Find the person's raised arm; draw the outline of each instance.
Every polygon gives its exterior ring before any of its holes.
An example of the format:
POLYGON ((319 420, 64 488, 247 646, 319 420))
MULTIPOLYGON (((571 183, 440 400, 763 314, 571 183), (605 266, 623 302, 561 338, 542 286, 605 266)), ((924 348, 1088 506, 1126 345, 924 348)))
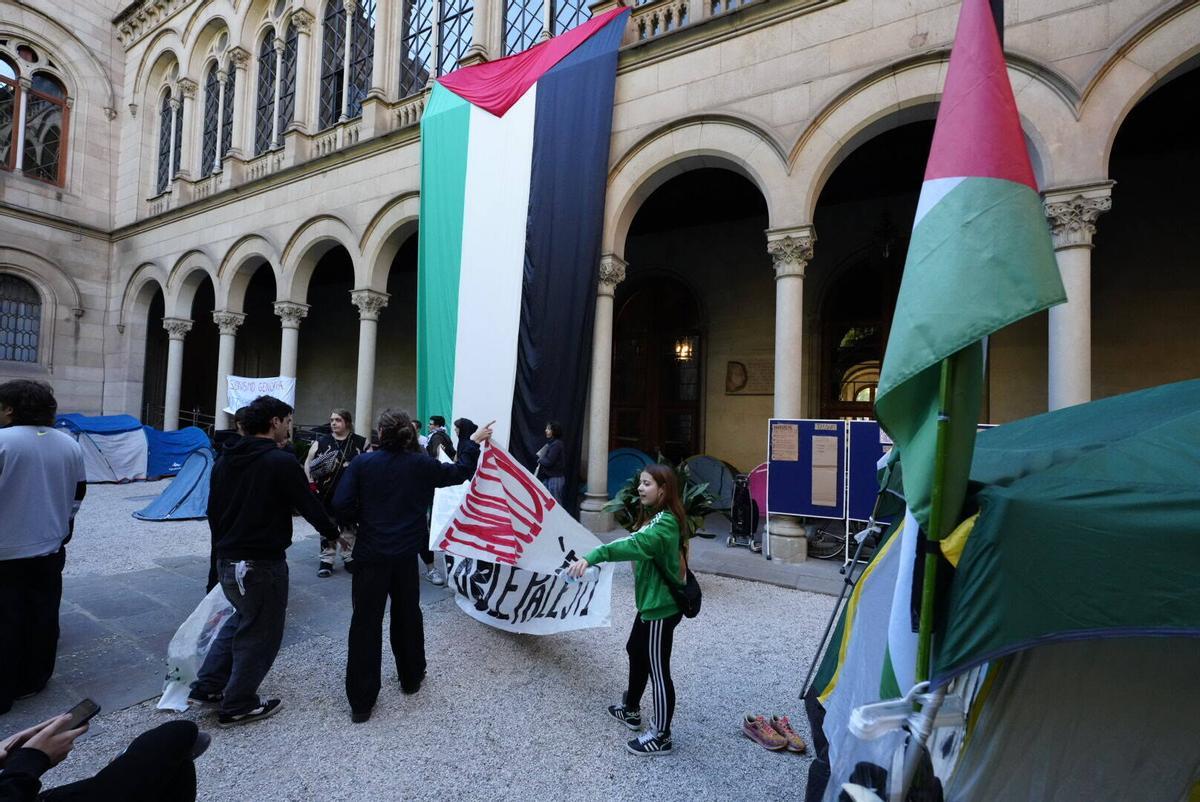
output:
POLYGON ((493 434, 494 420, 479 429, 471 436, 470 440, 473 446, 468 449, 468 443, 462 443, 458 451, 457 461, 453 463, 436 463, 433 479, 434 487, 445 487, 459 484, 472 478, 475 472, 482 444, 488 442, 493 434))
POLYGON ((678 543, 679 527, 674 515, 668 512, 658 513, 649 526, 624 538, 597 547, 569 566, 568 570, 571 575, 577 577, 581 576, 588 566, 603 562, 654 560, 663 550, 663 543, 678 543))

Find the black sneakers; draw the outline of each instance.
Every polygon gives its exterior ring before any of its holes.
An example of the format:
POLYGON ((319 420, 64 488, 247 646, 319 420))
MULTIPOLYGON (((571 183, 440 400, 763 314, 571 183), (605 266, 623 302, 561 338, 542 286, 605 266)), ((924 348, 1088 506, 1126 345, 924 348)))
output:
POLYGON ((627 742, 627 750, 634 755, 643 756, 654 756, 668 754, 673 751, 673 745, 669 734, 662 734, 649 730, 638 737, 627 742))
POLYGON ((222 714, 218 715, 218 727, 227 728, 264 719, 269 717, 278 712, 282 704, 281 699, 271 699, 264 702, 257 707, 245 713, 232 715, 222 714))
POLYGON ((627 710, 623 705, 610 705, 607 712, 614 718, 621 722, 627 727, 632 730, 638 730, 641 726, 641 719, 640 710, 627 710))
POLYGON ((196 689, 192 689, 188 696, 188 701, 203 705, 219 703, 223 697, 223 691, 209 692, 196 689))
POLYGON ((321 578, 326 578, 331 576, 333 571, 333 563, 320 562, 317 576, 321 578))

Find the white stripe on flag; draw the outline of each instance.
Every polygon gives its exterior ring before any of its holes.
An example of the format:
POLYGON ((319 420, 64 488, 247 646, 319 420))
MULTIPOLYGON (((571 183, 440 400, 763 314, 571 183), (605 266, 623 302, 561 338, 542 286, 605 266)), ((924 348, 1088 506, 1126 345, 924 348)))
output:
POLYGON ((468 417, 481 425, 495 419, 494 438, 501 446, 508 447, 515 380, 536 104, 536 84, 501 118, 472 105, 467 157, 455 364, 453 417, 468 417))
POLYGON ((917 226, 926 214, 952 190, 966 179, 962 177, 951 177, 925 181, 922 185, 917 208, 913 223, 913 229, 917 226))

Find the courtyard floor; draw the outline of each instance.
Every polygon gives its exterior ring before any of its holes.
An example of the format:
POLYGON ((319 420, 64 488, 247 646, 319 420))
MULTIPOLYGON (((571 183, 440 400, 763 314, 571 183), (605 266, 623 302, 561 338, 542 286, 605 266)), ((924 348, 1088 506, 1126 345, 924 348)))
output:
MULTIPOLYGON (((459 611, 448 591, 422 583, 429 676, 418 695, 401 695, 387 646, 384 650, 384 690, 370 722, 352 726, 343 686, 350 599, 350 579, 340 568, 331 579, 316 578, 316 532, 297 518, 295 544, 290 548, 291 586, 285 644, 261 691, 285 700, 281 713, 267 721, 228 730, 217 730, 213 712, 183 713, 214 734, 211 749, 196 763, 201 800, 623 799, 802 799, 810 757, 766 752, 739 734, 742 713, 786 714, 811 743, 798 694, 808 663, 835 599, 795 587, 837 588, 836 569, 827 565, 794 570, 753 560, 744 549, 721 554, 708 540, 695 560, 705 592, 703 613, 678 627, 672 664, 679 701, 674 724, 675 754, 646 760, 626 753, 622 744, 632 734, 606 716, 605 707, 618 700, 627 675, 624 644, 633 614, 632 572, 620 565, 613 588, 613 627, 545 637, 512 635, 478 624, 459 611), (733 578, 757 573, 768 582, 733 578)), ((104 708, 66 761, 43 777, 47 788, 94 773, 140 732, 179 715, 156 710, 168 640, 204 595, 209 535, 205 521, 148 523, 130 517, 167 484, 90 485, 67 556, 58 667, 49 688, 0 719, 1 735, 42 720, 90 695, 104 708)))

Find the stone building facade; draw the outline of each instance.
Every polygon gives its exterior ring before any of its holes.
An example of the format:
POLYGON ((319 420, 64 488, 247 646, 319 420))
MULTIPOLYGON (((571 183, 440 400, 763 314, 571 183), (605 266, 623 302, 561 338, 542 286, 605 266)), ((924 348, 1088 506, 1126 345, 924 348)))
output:
MULTIPOLYGON (((525 48, 615 1, 586 6, 573 0, 215 0, 0 0, 0 179, 0 378, 36 376, 54 383, 64 410, 139 414, 168 428, 196 418, 224 426, 224 375, 296 375, 299 419, 318 422, 336 404, 367 420, 380 406, 415 404, 416 256, 420 178, 418 125, 432 76, 525 48), (57 150, 54 175, 30 143, 57 150)), ((589 406, 588 509, 604 495, 605 455, 619 445, 716 455, 747 471, 764 458, 767 417, 855 416, 868 413, 958 10, 956 0, 649 0, 633 7, 618 69, 589 406)), ((1197 195, 1200 148, 1183 123, 1200 98, 1200 2, 1191 0, 1007 0, 1004 31, 1009 70, 1071 302, 995 335, 989 343, 987 417, 996 422, 1200 373, 1197 195)))

